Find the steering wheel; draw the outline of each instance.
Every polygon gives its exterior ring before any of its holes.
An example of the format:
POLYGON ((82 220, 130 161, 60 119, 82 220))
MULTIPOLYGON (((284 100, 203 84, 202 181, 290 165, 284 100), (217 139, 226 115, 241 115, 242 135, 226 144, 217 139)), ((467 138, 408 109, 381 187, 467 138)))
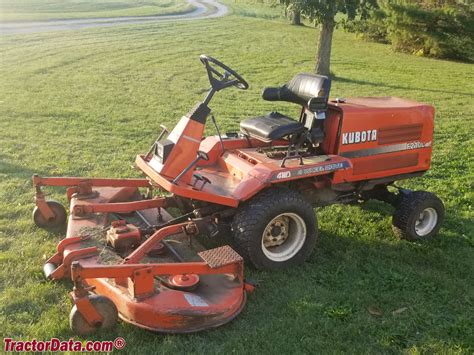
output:
POLYGON ((210 82, 213 89, 217 91, 221 90, 228 87, 233 86, 239 89, 244 90, 248 89, 249 85, 237 72, 232 69, 216 59, 209 56, 202 54, 200 57, 201 62, 205 65, 210 82), (218 69, 222 69, 224 72, 219 71, 218 69))

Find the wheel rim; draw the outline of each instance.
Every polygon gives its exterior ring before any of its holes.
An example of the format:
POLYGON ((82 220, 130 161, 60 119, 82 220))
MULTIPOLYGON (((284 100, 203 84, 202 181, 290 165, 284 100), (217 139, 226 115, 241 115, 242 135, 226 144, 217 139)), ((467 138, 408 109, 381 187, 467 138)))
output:
POLYGON ((437 211, 433 208, 425 208, 420 214, 418 218, 415 223, 415 231, 418 236, 425 236, 434 230, 437 224, 438 219, 438 215, 437 211))
POLYGON ((271 260, 277 262, 287 261, 296 255, 302 248, 306 239, 306 225, 304 221, 299 215, 292 213, 283 213, 272 219, 267 225, 263 232, 261 244, 262 250, 266 257, 271 260))

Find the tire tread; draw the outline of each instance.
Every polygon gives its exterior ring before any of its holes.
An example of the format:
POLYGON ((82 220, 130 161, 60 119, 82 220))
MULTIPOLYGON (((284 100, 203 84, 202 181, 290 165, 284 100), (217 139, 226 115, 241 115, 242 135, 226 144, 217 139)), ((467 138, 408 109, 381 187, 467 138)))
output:
POLYGON ((441 200, 433 193, 425 191, 415 191, 403 197, 392 218, 393 231, 399 238, 414 241, 422 239, 426 239, 434 235, 439 231, 444 215, 444 206, 441 200), (421 237, 416 235, 411 226, 414 215, 421 206, 427 204, 437 210, 438 216, 438 222, 436 227, 427 236, 421 237))

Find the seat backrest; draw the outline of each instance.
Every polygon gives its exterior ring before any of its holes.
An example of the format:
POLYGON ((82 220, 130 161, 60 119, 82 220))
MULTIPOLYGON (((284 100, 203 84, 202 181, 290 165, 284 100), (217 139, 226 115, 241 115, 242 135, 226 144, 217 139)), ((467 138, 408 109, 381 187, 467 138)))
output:
POLYGON ((277 88, 265 88, 262 94, 262 99, 269 101, 285 101, 299 104, 308 108, 308 101, 311 99, 317 98, 327 105, 327 103, 329 96, 331 81, 327 76, 301 73, 296 75, 289 83, 277 88))

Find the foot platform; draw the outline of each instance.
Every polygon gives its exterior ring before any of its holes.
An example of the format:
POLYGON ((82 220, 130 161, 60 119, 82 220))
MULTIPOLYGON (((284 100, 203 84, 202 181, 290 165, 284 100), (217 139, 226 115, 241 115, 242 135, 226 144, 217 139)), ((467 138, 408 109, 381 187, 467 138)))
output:
POLYGON ((235 251, 230 247, 230 246, 226 245, 224 246, 197 253, 209 266, 211 268, 217 268, 234 263, 239 263, 243 261, 243 258, 235 251))

